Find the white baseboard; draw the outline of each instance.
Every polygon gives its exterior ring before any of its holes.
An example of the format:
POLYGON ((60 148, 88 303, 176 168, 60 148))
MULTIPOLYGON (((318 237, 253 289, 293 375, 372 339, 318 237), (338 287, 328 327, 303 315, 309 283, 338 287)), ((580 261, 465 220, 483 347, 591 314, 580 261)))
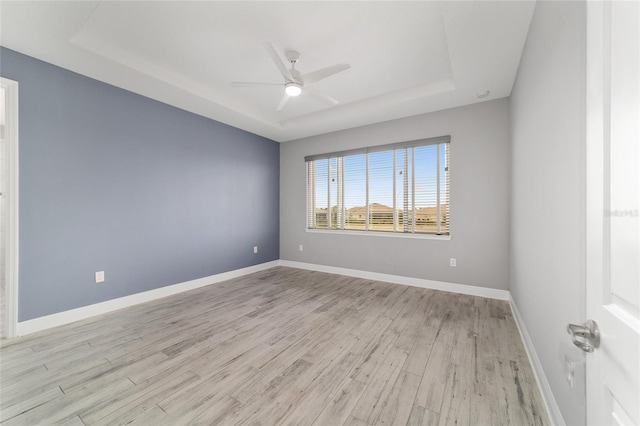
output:
POLYGON ((279 260, 273 261, 205 277, 159 288, 90 305, 29 320, 17 323, 17 335, 22 336, 95 316, 180 293, 264 270, 278 266, 279 260))
POLYGON ((279 265, 289 267, 343 275, 373 280, 393 283, 463 294, 488 298, 502 300, 509 300, 509 291, 489 288, 466 285, 424 279, 358 270, 314 264, 285 260, 280 260, 279 265))
POLYGON ((360 278, 470 295, 501 300, 508 300, 510 305, 536 379, 552 424, 561 426, 565 423, 530 337, 515 303, 509 291, 394 275, 285 260, 277 260, 172 285, 62 312, 17 323, 17 335, 21 336, 48 329, 128 307, 166 297, 267 269, 277 266, 282 266, 355 277, 360 278))
POLYGON ((548 413, 550 417, 551 424, 559 426, 566 425, 552 391, 534 347, 533 343, 513 298, 510 295, 509 302, 514 318, 522 339, 541 394, 548 413))
POLYGON ((373 280, 464 294, 502 300, 510 300, 509 292, 504 290, 473 286, 409 277, 307 263, 284 260, 278 260, 197 279, 127 296, 21 322, 17 324, 17 335, 22 336, 117 310, 191 290, 205 286, 274 267, 279 265, 289 267, 343 275, 373 280))

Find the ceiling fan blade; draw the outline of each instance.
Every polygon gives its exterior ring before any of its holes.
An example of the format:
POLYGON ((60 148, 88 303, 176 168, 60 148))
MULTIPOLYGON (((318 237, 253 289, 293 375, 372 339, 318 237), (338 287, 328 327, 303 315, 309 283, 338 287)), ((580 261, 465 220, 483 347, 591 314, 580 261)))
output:
POLYGON ((276 111, 280 112, 280 111, 284 110, 290 99, 290 96, 286 94, 285 93, 276 109, 276 111))
POLYGON ((272 83, 252 82, 232 82, 230 83, 232 87, 271 87, 275 86, 279 87, 283 87, 283 83, 272 83))
POLYGON ((303 94, 311 96, 330 104, 334 106, 338 104, 340 102, 339 101, 319 91, 313 87, 311 86, 305 86, 303 90, 303 94))
POLYGON ((287 82, 293 80, 291 74, 282 61, 280 57, 271 43, 264 43, 264 47, 267 52, 278 69, 287 82))
POLYGON ((350 69, 350 64, 337 64, 332 66, 328 67, 303 75, 302 77, 305 84, 311 84, 313 83, 329 77, 340 72, 350 69))

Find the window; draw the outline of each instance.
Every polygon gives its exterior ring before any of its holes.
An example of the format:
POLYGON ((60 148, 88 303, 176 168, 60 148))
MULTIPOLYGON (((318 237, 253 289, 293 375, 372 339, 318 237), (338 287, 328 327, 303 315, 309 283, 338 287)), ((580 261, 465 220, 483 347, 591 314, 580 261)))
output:
POLYGON ((448 235, 450 218, 449 190, 449 154, 450 136, 305 157, 307 168, 307 229, 343 230, 448 235))

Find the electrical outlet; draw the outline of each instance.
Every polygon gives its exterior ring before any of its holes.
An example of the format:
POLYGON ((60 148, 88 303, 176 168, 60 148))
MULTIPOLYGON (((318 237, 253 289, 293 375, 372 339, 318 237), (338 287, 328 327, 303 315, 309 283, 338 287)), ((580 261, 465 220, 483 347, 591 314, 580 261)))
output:
POLYGON ((100 283, 105 281, 105 272, 103 271, 97 271, 99 272, 95 272, 95 283, 100 283))
POLYGON ((303 244, 300 244, 299 247, 299 251, 303 251, 303 244))
POLYGON ((258 246, 254 246, 253 251, 254 253, 258 253, 258 246))
POLYGON ((456 258, 450 258, 450 266, 452 267, 456 267, 457 265, 457 263, 456 258))

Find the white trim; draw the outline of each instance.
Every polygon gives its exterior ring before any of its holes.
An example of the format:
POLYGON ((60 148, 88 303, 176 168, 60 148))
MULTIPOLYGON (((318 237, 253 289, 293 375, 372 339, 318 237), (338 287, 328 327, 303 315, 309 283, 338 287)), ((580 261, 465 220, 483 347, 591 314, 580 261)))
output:
POLYGON ((285 260, 277 260, 236 270, 197 279, 98 303, 17 323, 17 335, 24 335, 66 324, 154 300, 173 295, 278 266, 288 267, 336 274, 417 287, 432 289, 506 301, 510 299, 509 291, 409 277, 322 265, 285 260))
POLYGON ((494 299, 503 300, 509 300, 509 291, 505 290, 451 283, 404 276, 393 275, 345 268, 314 264, 285 260, 280 260, 279 264, 282 266, 349 276, 392 283, 457 293, 494 299))
POLYGON ((279 261, 277 260, 226 272, 176 284, 103 302, 45 316, 17 323, 17 335, 21 336, 74 322, 139 304, 155 300, 231 279, 278 266, 279 261))
POLYGON ((513 298, 509 295, 509 302, 513 315, 515 321, 518 328, 536 380, 552 425, 562 426, 566 425, 552 391, 534 347, 533 343, 513 298))
POLYGON ((390 231, 386 232, 382 231, 360 230, 327 229, 313 228, 305 228, 305 231, 309 233, 341 235, 352 235, 374 237, 408 238, 416 239, 435 240, 451 240, 451 235, 440 235, 428 233, 412 233, 394 232, 390 231))
POLYGON ((18 281, 19 261, 18 232, 19 206, 18 181, 19 175, 18 170, 19 142, 18 133, 19 129, 18 82, 0 77, 0 84, 5 90, 6 119, 5 124, 6 176, 5 195, 6 207, 5 238, 5 292, 4 296, 5 304, 4 333, 5 338, 11 338, 16 336, 18 316, 18 281))
POLYGON ((552 424, 560 426, 566 425, 549 385, 530 337, 515 303, 509 291, 394 275, 344 268, 285 260, 277 260, 172 285, 144 292, 25 321, 17 324, 17 335, 21 336, 63 325, 139 304, 159 299, 275 267, 280 266, 323 272, 417 287, 432 289, 508 301, 530 362, 533 368, 533 372, 552 424))

